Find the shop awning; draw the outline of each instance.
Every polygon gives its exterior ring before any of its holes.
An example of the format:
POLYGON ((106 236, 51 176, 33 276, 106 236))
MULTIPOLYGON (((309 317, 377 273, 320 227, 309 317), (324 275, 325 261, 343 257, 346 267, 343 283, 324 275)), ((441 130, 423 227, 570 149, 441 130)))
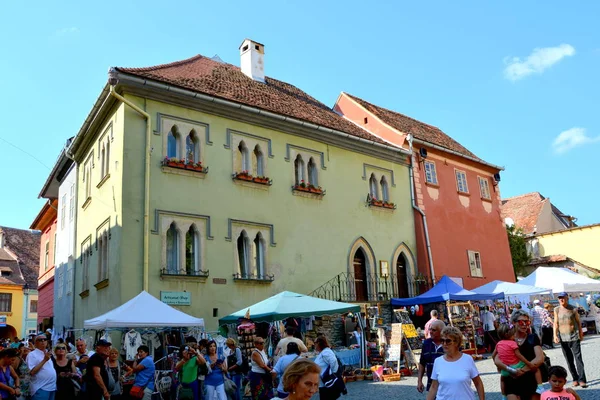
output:
POLYGON ((84 329, 95 329, 97 330, 109 328, 142 328, 165 327, 187 327, 204 326, 204 319, 193 317, 166 304, 143 290, 140 294, 122 305, 100 316, 84 321, 84 329))
POLYGON ((600 291, 600 280, 592 279, 572 271, 567 268, 547 267, 538 267, 534 272, 518 283, 551 289, 554 293, 565 292, 577 292, 600 291))
POLYGON ((496 280, 471 290, 474 292, 480 294, 495 294, 504 292, 505 296, 526 295, 545 293, 551 293, 550 289, 526 285, 519 283, 514 283, 496 280))
POLYGON ((426 304, 438 302, 444 302, 450 300, 460 301, 483 300, 504 299, 504 293, 479 294, 465 289, 460 286, 449 278, 448 276, 444 275, 436 284, 432 289, 418 296, 410 298, 395 298, 391 299, 392 306, 409 306, 419 304, 426 304))
POLYGON ((236 322, 248 313, 252 321, 257 322, 270 322, 282 320, 291 317, 303 317, 329 315, 360 311, 360 306, 355 304, 343 303, 309 296, 287 291, 280 293, 248 307, 246 307, 219 320, 219 324, 223 325, 236 322))

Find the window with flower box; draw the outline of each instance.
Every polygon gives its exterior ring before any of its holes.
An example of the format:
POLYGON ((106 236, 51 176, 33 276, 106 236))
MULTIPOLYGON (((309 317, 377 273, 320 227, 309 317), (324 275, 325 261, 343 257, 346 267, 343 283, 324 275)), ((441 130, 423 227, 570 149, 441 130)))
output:
POLYGON ((162 168, 163 172, 195 177, 199 178, 203 178, 209 169, 203 164, 204 140, 207 144, 211 143, 208 138, 208 125, 200 122, 171 116, 166 116, 159 114, 160 133, 163 137, 163 153, 162 168))
POLYGON ((395 209, 396 205, 390 200, 390 190, 388 182, 386 175, 382 174, 380 180, 374 171, 369 178, 369 192, 367 196, 367 205, 371 207, 379 207, 389 209, 395 209))
POLYGON ((270 139, 263 138, 258 136, 247 133, 230 130, 228 130, 228 143, 225 147, 235 149, 233 152, 232 163, 233 172, 232 176, 235 183, 255 188, 261 188, 265 190, 272 184, 272 180, 268 176, 267 158, 263 149, 267 150, 270 158, 270 139))

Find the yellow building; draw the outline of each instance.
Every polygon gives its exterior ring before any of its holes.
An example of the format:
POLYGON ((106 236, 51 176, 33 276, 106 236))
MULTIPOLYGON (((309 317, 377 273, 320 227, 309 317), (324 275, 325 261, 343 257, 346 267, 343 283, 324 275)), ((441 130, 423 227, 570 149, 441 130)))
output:
POLYGON ((37 324, 37 284, 38 266, 41 232, 3 227, 0 227, 0 338, 26 337, 29 333, 35 333, 37 324))
POLYGON ((188 313, 204 318, 209 329, 216 329, 218 318, 284 290, 308 294, 320 288, 336 286, 337 299, 360 302, 387 301, 398 293, 398 287, 416 275, 415 236, 407 151, 389 144, 357 126, 296 87, 264 75, 264 45, 246 39, 240 48, 241 69, 201 55, 167 65, 140 69, 119 68, 111 70, 109 80, 68 151, 78 164, 77 195, 77 262, 75 281, 75 327, 82 328, 83 321, 123 304, 143 290, 173 305, 188 313))
POLYGON ((540 266, 544 265, 555 266, 563 266, 575 269, 579 272, 595 278, 600 276, 600 248, 598 245, 600 242, 600 224, 593 224, 591 225, 579 226, 557 231, 534 235, 528 239, 528 244, 534 258, 532 261, 532 266, 540 266))

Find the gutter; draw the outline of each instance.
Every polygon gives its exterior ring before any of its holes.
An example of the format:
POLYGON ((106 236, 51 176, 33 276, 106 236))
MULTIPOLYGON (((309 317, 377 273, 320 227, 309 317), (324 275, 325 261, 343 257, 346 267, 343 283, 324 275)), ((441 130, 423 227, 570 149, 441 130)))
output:
POLYGON ((119 94, 115 91, 114 86, 117 82, 113 75, 113 70, 111 70, 109 79, 110 89, 109 94, 130 107, 139 114, 146 120, 146 138, 145 161, 144 201, 143 243, 143 290, 148 292, 149 268, 149 222, 150 200, 150 170, 151 142, 151 118, 149 114, 130 101, 119 94))
POLYGON ((425 212, 421 209, 420 209, 416 203, 415 189, 414 184, 413 159, 412 152, 413 154, 413 148, 412 144, 414 139, 410 133, 407 137, 411 154, 409 168, 409 177, 411 192, 411 201, 413 209, 417 211, 421 215, 424 227, 424 231, 427 251, 428 256, 429 268, 432 281, 433 285, 435 282, 435 273, 433 260, 431 250, 431 245, 428 230, 427 220, 425 212))
MULTIPOLYGON (((496 169, 504 172, 505 168, 500 166, 489 163, 477 158, 463 154, 453 150, 425 141, 420 140, 413 137, 412 141, 419 144, 429 147, 458 156, 480 164, 482 164, 496 169)), ((412 143, 411 146, 412 149, 412 143)), ((412 165, 412 160, 411 163, 412 165)))
POLYGON ((343 132, 290 117, 263 110, 255 107, 245 105, 231 101, 185 89, 156 81, 141 78, 120 72, 115 68, 110 69, 111 79, 117 81, 124 80, 157 90, 170 92, 235 108, 251 113, 268 117, 273 119, 292 123, 301 126, 328 133, 334 135, 357 141, 390 151, 410 156, 410 152, 399 147, 386 145, 370 140, 365 139, 343 132))
MULTIPOLYGON (((71 147, 74 140, 69 144, 65 144, 64 154, 68 159, 72 160, 75 169, 75 203, 73 219, 73 238, 74 236, 73 244, 72 255, 73 266, 72 264, 73 272, 72 290, 71 293, 72 294, 71 311, 69 317, 69 327, 73 327, 75 318, 74 316, 75 312, 76 282, 75 275, 77 260, 75 256, 77 251, 77 244, 76 237, 77 239, 78 204, 79 177, 78 174, 79 170, 78 165, 71 151, 71 147)), ((67 263, 67 277, 69 273, 68 269, 69 265, 67 263)))

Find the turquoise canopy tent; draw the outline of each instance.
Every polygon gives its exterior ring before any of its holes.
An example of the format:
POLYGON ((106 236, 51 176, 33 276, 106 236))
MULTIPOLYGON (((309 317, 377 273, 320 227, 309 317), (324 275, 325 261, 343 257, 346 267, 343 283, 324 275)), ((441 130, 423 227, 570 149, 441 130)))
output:
MULTIPOLYGON (((350 313, 360 313, 360 305, 338 302, 304 295, 288 291, 284 291, 253 305, 246 307, 219 320, 219 325, 224 325, 234 323, 248 315, 253 322, 270 322, 281 321, 291 317, 304 317, 319 316, 350 313)), ((364 335, 361 335, 360 363, 361 367, 366 367, 366 345, 364 335)), ((362 318, 358 318, 359 327, 364 331, 364 323, 362 318)))
POLYGON ((288 291, 284 291, 253 305, 246 307, 219 320, 220 325, 234 323, 249 313, 251 320, 255 322, 269 322, 280 321, 290 317, 306 317, 339 314, 360 311, 360 305, 344 303, 308 296, 288 291))

